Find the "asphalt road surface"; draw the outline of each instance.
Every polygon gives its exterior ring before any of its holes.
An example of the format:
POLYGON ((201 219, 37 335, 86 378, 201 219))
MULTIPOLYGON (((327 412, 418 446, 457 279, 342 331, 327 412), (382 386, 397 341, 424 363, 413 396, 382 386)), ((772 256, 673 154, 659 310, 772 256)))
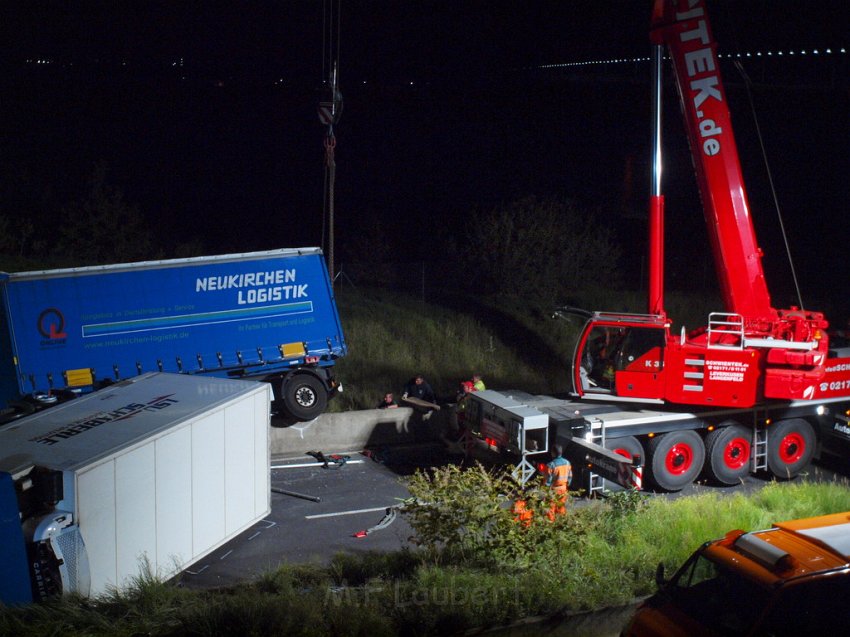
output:
MULTIPOLYGON (((418 467, 441 465, 449 460, 440 445, 423 445, 416 447, 396 447, 383 450, 371 457, 356 451, 340 451, 335 453, 349 458, 344 464, 330 462, 327 467, 311 456, 273 460, 271 476, 272 490, 270 515, 184 572, 182 579, 184 585, 204 588, 228 585, 251 579, 284 563, 313 563, 326 566, 337 553, 388 552, 408 546, 412 530, 401 515, 393 515, 392 508, 408 497, 403 478, 418 467)), ((846 460, 814 463, 799 479, 824 481, 845 480, 850 473, 850 463, 846 460)), ((768 478, 750 475, 741 486, 717 487, 694 484, 677 493, 660 496, 674 498, 705 492, 752 492, 770 483, 768 478)))
POLYGON ((392 509, 409 495, 401 479, 402 475, 410 473, 415 466, 435 464, 441 461, 439 447, 425 447, 413 450, 401 448, 383 452, 376 457, 370 457, 359 452, 341 451, 332 453, 350 458, 343 464, 330 462, 327 467, 311 456, 272 460, 272 477, 271 515, 185 571, 181 581, 187 586, 208 588, 228 585, 253 578, 284 563, 313 563, 325 566, 338 552, 389 552, 406 546, 412 531, 401 515, 393 515, 392 509), (363 536, 363 532, 378 526, 382 527, 363 536), (319 498, 319 503, 307 498, 319 498))

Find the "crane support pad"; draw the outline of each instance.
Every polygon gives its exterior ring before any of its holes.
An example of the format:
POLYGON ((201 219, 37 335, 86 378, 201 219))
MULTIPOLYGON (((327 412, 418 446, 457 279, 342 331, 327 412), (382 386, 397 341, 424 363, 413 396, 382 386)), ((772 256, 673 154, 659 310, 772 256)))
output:
POLYGON ((626 488, 631 487, 632 471, 634 464, 632 459, 623 456, 594 443, 575 437, 569 440, 564 452, 573 464, 586 466, 596 473, 626 488))

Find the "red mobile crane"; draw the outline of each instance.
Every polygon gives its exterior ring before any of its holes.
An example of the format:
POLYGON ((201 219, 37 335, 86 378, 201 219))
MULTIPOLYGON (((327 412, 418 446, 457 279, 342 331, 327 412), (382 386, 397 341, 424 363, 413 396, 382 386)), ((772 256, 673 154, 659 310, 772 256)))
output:
POLYGON ((574 359, 573 380, 576 394, 588 399, 649 401, 691 405, 751 407, 767 399, 804 400, 848 395, 850 373, 842 370, 850 360, 830 361, 824 314, 794 307, 782 310, 773 309, 761 262, 762 253, 757 243, 712 33, 705 11, 705 0, 655 0, 651 35, 656 73, 654 114, 655 136, 653 180, 650 204, 650 239, 648 315, 629 315, 598 312, 590 317, 579 340, 574 359), (660 98, 660 65, 665 46, 672 61, 725 308, 710 315, 706 327, 673 335, 663 303, 663 249, 664 197, 661 191, 660 98))
POLYGON ((577 468, 588 468, 588 492, 623 486, 640 488, 642 479, 663 490, 677 491, 701 476, 718 484, 735 485, 750 472, 765 470, 780 478, 792 478, 806 468, 819 449, 842 453, 850 447, 850 348, 830 348, 823 314, 798 308, 773 309, 767 288, 720 73, 716 45, 705 12, 705 0, 654 0, 651 35, 654 46, 654 162, 649 214, 650 269, 647 314, 591 313, 577 342, 572 373, 575 401, 519 392, 474 392, 466 417, 473 434, 490 446, 522 457, 518 469, 524 482, 534 474, 534 463, 527 457, 545 452, 557 441, 577 468), (674 334, 663 304, 664 197, 661 191, 661 66, 665 47, 672 60, 725 308, 709 315, 706 327, 674 334))

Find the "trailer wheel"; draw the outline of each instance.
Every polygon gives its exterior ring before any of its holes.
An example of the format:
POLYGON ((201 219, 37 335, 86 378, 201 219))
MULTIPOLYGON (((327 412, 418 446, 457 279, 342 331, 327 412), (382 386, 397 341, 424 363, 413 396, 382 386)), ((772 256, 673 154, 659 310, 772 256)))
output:
POLYGON ((705 456, 705 448, 702 439, 699 434, 691 430, 669 432, 651 439, 647 451, 647 466, 650 480, 660 489, 666 491, 678 491, 693 482, 701 472, 705 456))
POLYGON ((283 381, 282 392, 283 400, 286 411, 294 418, 300 421, 306 421, 314 419, 324 412, 328 401, 327 393, 321 381, 312 375, 301 373, 288 377, 283 381))
POLYGON ((815 450, 816 442, 816 436, 810 424, 802 419, 788 419, 777 423, 768 430, 767 464, 769 469, 774 476, 781 479, 789 479, 793 478, 810 463, 815 450))
POLYGON ((738 484, 749 474, 752 439, 752 434, 750 430, 739 424, 734 423, 721 427, 709 433, 705 442, 707 457, 705 469, 706 477, 713 482, 724 485, 731 485, 738 484))
MULTIPOLYGON (((643 446, 639 440, 633 436, 627 436, 625 437, 605 440, 605 448, 617 454, 625 457, 633 460, 636 456, 640 456, 642 460, 645 458, 643 446)), ((611 480, 605 479, 603 484, 605 489, 614 492, 622 491, 626 488, 611 480)))

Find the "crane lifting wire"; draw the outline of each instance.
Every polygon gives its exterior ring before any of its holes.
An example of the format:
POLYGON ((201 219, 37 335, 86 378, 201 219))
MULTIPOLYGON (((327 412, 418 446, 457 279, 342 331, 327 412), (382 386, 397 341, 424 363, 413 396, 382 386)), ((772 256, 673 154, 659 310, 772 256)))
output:
POLYGON ((340 0, 323 0, 322 93, 318 107, 318 114, 320 122, 327 127, 323 143, 325 151, 325 167, 322 242, 325 248, 325 222, 327 222, 327 238, 326 251, 329 274, 332 285, 335 280, 334 265, 334 224, 335 152, 336 140, 333 127, 339 121, 343 104, 338 82, 339 76, 340 22, 340 0))

